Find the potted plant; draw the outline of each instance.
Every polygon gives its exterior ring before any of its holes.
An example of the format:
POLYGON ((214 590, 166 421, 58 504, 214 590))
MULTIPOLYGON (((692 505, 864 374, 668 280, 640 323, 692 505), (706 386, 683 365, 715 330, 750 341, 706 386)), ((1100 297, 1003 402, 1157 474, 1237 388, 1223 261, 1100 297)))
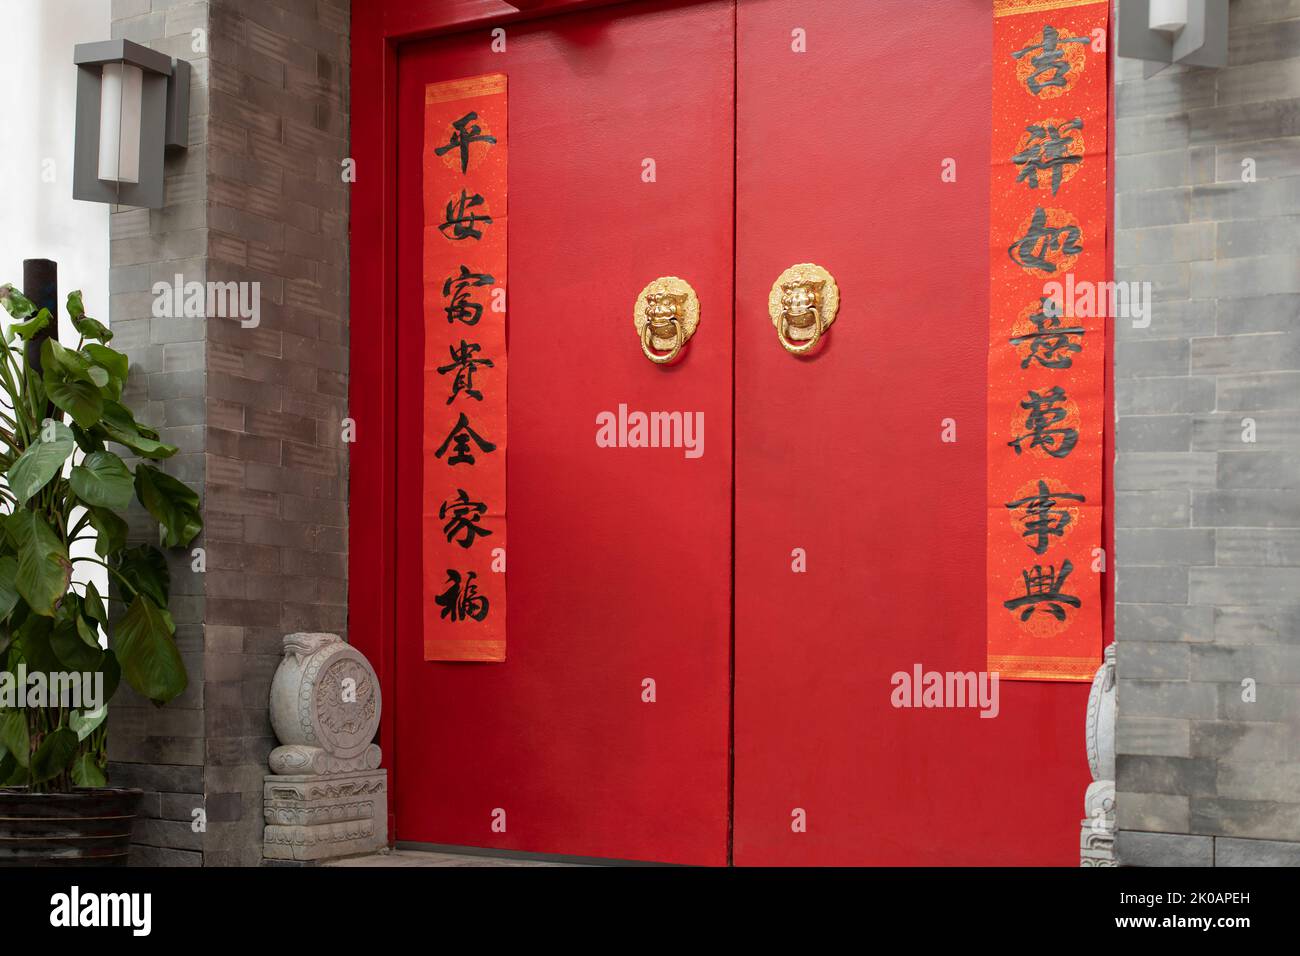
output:
POLYGON ((9 285, 0 286, 0 301, 12 318, 0 357, 0 864, 124 863, 140 792, 107 787, 106 704, 122 681, 159 705, 177 697, 188 683, 169 612, 169 573, 162 550, 150 544, 128 547, 124 513, 135 499, 158 522, 162 547, 187 546, 201 530, 198 495, 149 463, 173 456, 178 449, 160 441, 157 432, 138 422, 121 397, 128 373, 128 357, 108 346, 112 332, 85 313, 80 292, 67 296, 67 312, 81 339, 75 349, 64 347, 50 333, 51 316, 9 285), (83 563, 103 565, 113 586, 103 595, 94 584, 74 581, 74 568, 83 563), (100 645, 100 627, 108 628, 112 603, 120 603, 107 648, 100 645), (133 469, 113 448, 140 459, 133 469))

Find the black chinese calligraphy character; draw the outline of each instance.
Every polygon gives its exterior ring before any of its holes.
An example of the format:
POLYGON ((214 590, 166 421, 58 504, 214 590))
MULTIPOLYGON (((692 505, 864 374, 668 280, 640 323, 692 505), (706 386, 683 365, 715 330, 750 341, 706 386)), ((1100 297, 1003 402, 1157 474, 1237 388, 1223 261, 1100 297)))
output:
POLYGON ((471 272, 468 267, 462 264, 459 268, 459 274, 445 279, 441 294, 451 299, 444 309, 449 324, 458 321, 471 326, 478 323, 483 313, 483 305, 472 298, 469 289, 493 285, 496 279, 490 274, 471 272))
POLYGON ((470 618, 481 623, 487 615, 489 610, 489 601, 487 597, 478 593, 476 581, 477 572, 467 571, 463 579, 460 572, 453 569, 447 569, 448 587, 441 595, 436 596, 434 600, 442 609, 439 615, 441 619, 449 618, 453 621, 461 621, 470 618))
POLYGON ((487 507, 485 503, 472 500, 464 489, 457 489, 457 496, 442 503, 439 509, 438 516, 446 521, 443 531, 449 544, 460 535, 464 535, 454 542, 466 549, 470 548, 477 536, 490 536, 492 532, 479 526, 480 518, 486 513, 487 507))
POLYGON ((476 194, 470 196, 463 188, 459 197, 449 200, 446 205, 445 220, 438 228, 444 235, 453 240, 461 240, 471 238, 475 240, 481 239, 482 233, 477 224, 489 224, 493 222, 492 217, 470 211, 485 204, 484 196, 476 194))
POLYGON ((496 448, 495 444, 484 439, 470 427, 467 416, 462 412, 459 416, 457 423, 439 448, 435 451, 435 457, 441 458, 447 450, 449 445, 453 446, 453 452, 447 463, 453 465, 462 463, 475 464, 475 459, 470 450, 471 440, 484 454, 493 452, 496 448))
POLYGON ((1080 244, 1081 232, 1078 226, 1073 224, 1057 227, 1047 226, 1046 211, 1043 207, 1037 207, 1031 218, 1030 226, 1025 236, 1015 241, 1008 249, 1009 258, 1025 268, 1035 268, 1049 273, 1056 272, 1057 265, 1047 259, 1048 254, 1059 251, 1064 255, 1074 255, 1082 252, 1084 247, 1080 244))
POLYGON ((1065 529, 1073 519, 1068 510, 1056 508, 1059 501, 1071 500, 1083 503, 1085 499, 1084 495, 1050 491, 1046 481, 1039 479, 1037 493, 1006 504, 1007 508, 1012 510, 1023 508, 1025 512, 1023 537, 1038 539, 1029 547, 1040 556, 1048 549, 1050 537, 1062 537, 1065 529))
POLYGON ((451 136, 448 143, 435 149, 435 154, 441 156, 453 149, 458 149, 463 173, 467 171, 469 156, 469 148, 472 143, 479 142, 487 144, 496 144, 496 138, 482 133, 481 127, 473 121, 478 120, 478 114, 472 111, 452 123, 455 132, 451 136))
POLYGON ((1020 610, 1020 621, 1026 621, 1038 610, 1045 610, 1058 621, 1064 621, 1066 617, 1065 605, 1076 608, 1081 606, 1081 599, 1063 592, 1065 582, 1074 569, 1071 562, 1066 558, 1058 576, 1053 565, 1045 569, 1040 565, 1035 565, 1031 571, 1021 571, 1026 591, 1024 596, 1005 601, 1003 606, 1012 611, 1020 610))
POLYGON ((1067 133, 1084 128, 1081 118, 1076 118, 1059 126, 1050 122, 1027 126, 1026 130, 1030 135, 1029 144, 1024 150, 1012 157, 1012 161, 1021 168, 1016 182, 1027 182, 1031 188, 1038 189, 1040 172, 1050 172, 1052 195, 1056 194, 1061 184, 1065 169, 1083 163, 1083 156, 1068 153, 1076 140, 1067 133))
POLYGON ((475 370, 480 366, 489 368, 493 367, 493 360, 475 357, 481 347, 476 343, 469 343, 462 339, 459 347, 450 346, 449 350, 452 361, 448 364, 437 368, 437 372, 444 375, 454 371, 452 390, 446 404, 450 405, 461 392, 478 401, 483 401, 483 393, 474 387, 473 378, 475 370))
POLYGON ((1057 405, 1066 401, 1067 395, 1059 385, 1044 392, 1029 391, 1027 400, 1019 403, 1027 412, 1025 427, 1030 430, 1007 443, 1019 455, 1022 451, 1021 443, 1028 437, 1030 448, 1041 447, 1049 455, 1056 458, 1065 458, 1077 444, 1078 432, 1072 427, 1053 427, 1065 419, 1068 413, 1066 409, 1057 405))
POLYGON ((1057 369, 1072 367, 1072 354, 1082 351, 1082 344, 1074 341, 1072 337, 1086 334, 1082 326, 1062 327, 1059 314, 1061 308, 1048 297, 1040 297, 1040 310, 1029 317, 1038 331, 1010 338, 1009 342, 1016 346, 1027 345, 1027 350, 1020 366, 1023 370, 1036 360, 1043 367, 1057 369))
POLYGON ((1034 51, 1040 51, 1029 60, 1034 69, 1025 81, 1031 93, 1037 96, 1044 89, 1051 87, 1067 87, 1068 83, 1066 79, 1070 66, 1065 57, 1062 45, 1071 43, 1087 44, 1091 41, 1085 37, 1073 37, 1061 40, 1057 29, 1049 25, 1044 25, 1041 43, 1034 44, 1012 53, 1013 58, 1017 60, 1034 51))

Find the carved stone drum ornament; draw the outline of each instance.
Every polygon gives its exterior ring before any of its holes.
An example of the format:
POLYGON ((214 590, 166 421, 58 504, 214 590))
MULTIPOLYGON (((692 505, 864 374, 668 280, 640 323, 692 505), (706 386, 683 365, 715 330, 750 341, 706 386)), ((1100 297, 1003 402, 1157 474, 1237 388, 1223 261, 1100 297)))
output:
POLYGON ((809 353, 834 321, 838 311, 839 293, 835 280, 826 269, 813 263, 803 263, 790 266, 774 282, 769 295, 769 312, 782 347, 791 354, 802 355, 809 353))
POLYGON ((381 703, 379 685, 373 668, 361 653, 334 634, 300 633, 285 637, 283 659, 273 679, 270 706, 271 723, 282 746, 272 753, 272 768, 278 772, 323 772, 327 761, 357 769, 373 769, 378 766, 379 748, 373 742, 378 727, 381 703), (307 753, 312 750, 323 751, 322 755, 307 753), (286 765, 282 771, 277 763, 286 765))
POLYGON ((646 285, 636 300, 632 319, 645 357, 656 364, 669 364, 677 358, 686 342, 694 335, 699 323, 700 309, 698 297, 688 282, 675 276, 658 277, 646 285))
POLYGON ((1116 726, 1116 648, 1113 642, 1105 648, 1103 663, 1095 674, 1089 694, 1086 716, 1085 737, 1086 752, 1093 781, 1087 788, 1085 795, 1085 815, 1081 823, 1081 867, 1116 867, 1115 842, 1116 812, 1115 808, 1116 726))
POLYGON ((363 655, 336 635, 323 633, 295 633, 284 637, 284 655, 271 683, 270 720, 281 745, 270 752, 270 770, 264 782, 264 855, 271 859, 315 860, 378 850, 386 845, 387 773, 379 768, 382 753, 374 740, 381 714, 381 697, 376 673, 363 655))

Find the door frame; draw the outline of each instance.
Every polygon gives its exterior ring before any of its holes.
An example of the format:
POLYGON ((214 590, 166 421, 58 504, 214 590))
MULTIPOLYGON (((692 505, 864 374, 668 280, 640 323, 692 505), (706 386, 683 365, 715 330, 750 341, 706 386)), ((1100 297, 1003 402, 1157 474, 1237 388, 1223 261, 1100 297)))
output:
MULTIPOLYGON (((349 456, 347 637, 374 665, 389 718, 380 722, 379 741, 390 778, 387 835, 390 846, 396 842, 393 780, 398 772, 395 749, 396 549, 396 304, 397 258, 396 129, 397 61, 400 45, 437 36, 466 32, 627 2, 622 0, 370 0, 352 9, 350 80, 351 153, 357 175, 351 189, 349 219, 349 362, 348 411, 357 435, 349 456)), ((1102 546, 1110 557, 1101 581, 1103 647, 1114 639, 1114 329, 1105 341, 1102 546)), ((1107 143, 1108 196, 1106 280, 1113 282, 1115 138, 1107 143)), ((1108 122, 1115 124, 1115 19, 1112 15, 1109 42, 1108 122)))
POLYGON ((356 439, 349 454, 348 511, 348 639, 375 667, 388 717, 380 721, 379 740, 389 777, 388 843, 396 843, 393 782, 398 770, 395 758, 396 538, 396 436, 397 128, 396 104, 399 48, 405 43, 619 3, 625 0, 368 0, 352 9, 350 82, 351 152, 356 174, 350 193, 349 232, 349 358, 348 415, 355 424, 356 439))

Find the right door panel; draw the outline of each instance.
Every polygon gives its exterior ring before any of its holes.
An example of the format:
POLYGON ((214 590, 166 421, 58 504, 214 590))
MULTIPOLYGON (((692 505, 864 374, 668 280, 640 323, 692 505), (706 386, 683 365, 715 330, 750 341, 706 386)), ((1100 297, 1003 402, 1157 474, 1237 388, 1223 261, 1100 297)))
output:
POLYGON ((1087 685, 1004 682, 997 719, 981 719, 974 709, 894 709, 890 675, 911 670, 985 670, 985 457, 991 12, 989 0, 872 0, 748 0, 738 5, 737 72, 735 700, 734 861, 739 864, 1076 864, 1078 828, 1088 775, 1082 739, 1087 685), (839 314, 815 355, 797 358, 781 348, 767 310, 769 289, 785 267, 815 261, 833 273, 841 294, 839 314), (942 420, 955 419, 958 441, 940 442, 942 420), (956 182, 940 181, 943 160, 956 159, 956 182), (795 573, 796 548, 806 554, 806 572, 795 573))

